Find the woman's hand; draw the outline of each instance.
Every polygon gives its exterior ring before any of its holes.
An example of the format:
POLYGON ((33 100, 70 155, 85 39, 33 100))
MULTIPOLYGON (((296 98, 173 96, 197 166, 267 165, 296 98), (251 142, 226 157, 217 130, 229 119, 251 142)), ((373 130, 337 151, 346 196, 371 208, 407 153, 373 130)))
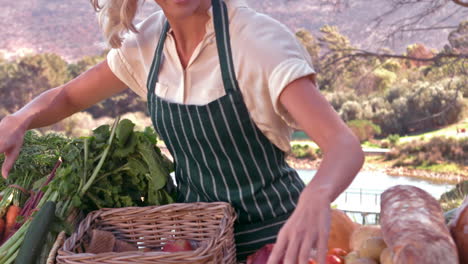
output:
POLYGON ((317 259, 319 264, 325 264, 327 249, 331 215, 329 192, 328 188, 324 187, 315 188, 314 186, 308 186, 301 195, 296 209, 280 231, 276 242, 267 264, 308 264, 311 257, 311 253, 313 249, 317 249, 317 259))
POLYGON ((7 116, 0 121, 0 153, 5 153, 5 158, 4 162, 2 166, 2 175, 5 180, 8 176, 8 174, 17 158, 20 152, 21 146, 22 148, 25 133, 27 130, 27 124, 12 116, 7 116))

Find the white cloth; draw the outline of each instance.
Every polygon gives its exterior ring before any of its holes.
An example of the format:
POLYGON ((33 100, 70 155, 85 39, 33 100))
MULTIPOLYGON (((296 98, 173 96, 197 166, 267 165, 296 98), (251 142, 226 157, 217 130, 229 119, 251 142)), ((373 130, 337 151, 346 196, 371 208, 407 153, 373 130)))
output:
MULTIPOLYGON (((287 27, 268 16, 258 13, 247 6, 243 0, 226 0, 230 22, 229 26, 234 65, 239 85, 247 107, 253 120, 257 126, 270 141, 284 151, 289 152, 292 127, 297 127, 280 102, 279 97, 284 88, 293 81, 304 76, 315 74, 309 54, 287 27)), ((164 58, 155 91, 158 96, 170 101, 178 103, 203 105, 217 99, 225 94, 222 81, 212 18, 206 25, 206 35, 195 50, 185 70, 181 65, 172 34, 168 33, 164 48, 164 58)), ((146 84, 155 49, 165 21, 164 12, 158 11, 143 21, 137 26, 139 33, 128 33, 121 48, 111 50, 107 57, 109 65, 114 74, 139 95, 146 100, 147 89, 146 84)), ((207 13, 212 17, 211 7, 207 13)))

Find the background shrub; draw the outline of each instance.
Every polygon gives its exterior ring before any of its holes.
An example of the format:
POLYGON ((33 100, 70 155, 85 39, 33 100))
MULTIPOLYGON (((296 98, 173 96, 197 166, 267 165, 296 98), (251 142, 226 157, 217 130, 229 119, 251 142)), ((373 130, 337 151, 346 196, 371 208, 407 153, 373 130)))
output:
POLYGON ((379 126, 375 124, 368 120, 352 120, 347 123, 350 128, 360 141, 361 142, 367 141, 374 138, 374 136, 380 134, 381 130, 379 126))
POLYGON ((316 159, 317 157, 313 149, 309 145, 303 144, 296 144, 292 146, 292 152, 293 156, 300 159, 307 158, 312 159, 316 159))

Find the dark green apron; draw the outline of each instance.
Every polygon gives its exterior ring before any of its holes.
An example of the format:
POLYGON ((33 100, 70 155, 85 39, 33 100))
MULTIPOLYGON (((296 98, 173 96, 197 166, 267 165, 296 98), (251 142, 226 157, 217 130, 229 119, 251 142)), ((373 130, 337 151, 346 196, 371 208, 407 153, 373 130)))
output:
MULTIPOLYGON (((157 131, 166 144, 174 159, 176 169, 175 174, 179 196, 177 202, 205 202, 224 201, 230 203, 235 209, 238 217, 235 226, 235 236, 238 260, 242 260, 267 243, 274 243, 278 232, 294 209, 299 196, 305 185, 295 171, 285 163, 285 153, 269 141, 256 126, 250 117, 235 76, 230 46, 229 25, 226 4, 220 0, 212 0, 215 32, 223 83, 226 95, 205 105, 189 105, 169 102, 155 95, 154 91, 163 58, 163 47, 169 27, 167 21, 160 37, 148 78, 148 105, 153 123, 157 131)), ((251 61, 255 64, 255 57, 251 61)))

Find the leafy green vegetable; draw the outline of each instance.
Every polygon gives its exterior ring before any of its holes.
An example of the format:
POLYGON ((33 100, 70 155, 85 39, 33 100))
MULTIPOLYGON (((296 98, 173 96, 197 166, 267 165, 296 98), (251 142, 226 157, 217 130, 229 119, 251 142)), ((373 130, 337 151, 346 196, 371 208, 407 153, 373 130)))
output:
MULTIPOLYGON (((58 134, 48 134, 44 136, 39 135, 36 131, 32 130, 25 133, 23 146, 19 155, 11 171, 7 180, 1 178, 0 181, 1 190, 6 194, 14 194, 11 201, 6 200, 7 197, 0 202, 0 211, 12 202, 16 205, 22 207, 29 196, 28 193, 21 192, 18 188, 6 187, 12 185, 16 185, 26 190, 30 190, 35 182, 43 180, 51 172, 61 153, 62 148, 69 142, 69 139, 58 134)), ((4 154, 0 154, 0 164, 4 163, 4 154)))
MULTIPOLYGON (((174 202, 176 195, 174 185, 168 174, 174 170, 174 165, 164 156, 156 145, 157 135, 153 128, 147 128, 143 131, 134 131, 135 124, 128 120, 117 121, 112 126, 106 125, 94 129, 91 137, 68 139, 55 135, 40 136, 33 132, 28 132, 23 151, 13 171, 8 184, 20 182, 25 179, 30 179, 23 186, 34 186, 36 190, 45 182, 44 176, 48 176, 60 156, 62 160, 61 166, 56 170, 55 176, 49 184, 41 189, 44 193, 36 208, 40 209, 48 200, 58 203, 56 212, 57 220, 54 225, 65 228, 66 219, 76 207, 86 212, 105 207, 116 207, 158 205, 174 202)), ((31 225, 31 219, 26 219, 18 231, 0 247, 0 263, 12 263, 18 253, 18 249, 25 237, 26 232, 31 225)), ((18 190, 8 187, 8 198, 12 198, 10 194, 18 190)), ((5 197, 0 204, 12 202, 5 197)), ((51 245, 46 245, 43 252, 47 252, 51 245)))
POLYGON ((153 128, 147 128, 143 131, 134 131, 135 124, 125 119, 112 128, 106 124, 95 129, 91 137, 73 139, 64 147, 63 166, 58 170, 56 179, 51 183, 51 187, 59 193, 59 200, 69 200, 72 205, 87 212, 101 208, 109 208, 131 206, 159 205, 173 202, 175 189, 172 182, 168 183, 169 175, 174 169, 172 162, 167 159, 156 146, 157 136, 153 128), (115 133, 115 138, 110 137, 115 133))

